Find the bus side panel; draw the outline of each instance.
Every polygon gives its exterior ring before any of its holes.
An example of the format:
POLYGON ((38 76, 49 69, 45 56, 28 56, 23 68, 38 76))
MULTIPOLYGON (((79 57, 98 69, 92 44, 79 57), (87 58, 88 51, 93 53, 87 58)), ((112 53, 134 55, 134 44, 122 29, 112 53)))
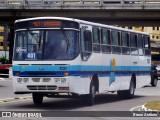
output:
POLYGON ((132 73, 130 72, 131 68, 131 59, 130 55, 122 55, 122 59, 121 66, 122 67, 121 80, 120 90, 128 90, 129 89, 131 77, 132 73))
POLYGON ((85 86, 87 86, 87 83, 89 83, 89 78, 81 76, 82 77, 77 76, 79 77, 75 77, 71 79, 70 77, 69 86, 69 91, 80 95, 83 94, 88 94, 89 92, 87 89, 89 88, 85 86))
POLYGON ((120 89, 121 80, 121 76, 120 72, 122 68, 121 67, 121 55, 113 54, 111 55, 110 64, 110 74, 109 78, 110 76, 109 83, 109 91, 116 91, 120 89))
POLYGON ((151 80, 150 73, 151 59, 149 56, 139 56, 139 72, 137 76, 137 88, 140 88, 148 84, 150 84, 151 80))
POLYGON ((110 74, 110 69, 111 59, 112 55, 110 54, 103 54, 102 52, 102 59, 101 57, 102 65, 103 66, 104 66, 102 71, 105 71, 105 74, 101 77, 103 78, 98 78, 100 79, 99 82, 99 92, 106 92, 104 91, 109 90, 109 86, 110 74))
POLYGON ((99 77, 99 93, 103 93, 108 91, 109 87, 109 77, 105 76, 103 77, 99 77))

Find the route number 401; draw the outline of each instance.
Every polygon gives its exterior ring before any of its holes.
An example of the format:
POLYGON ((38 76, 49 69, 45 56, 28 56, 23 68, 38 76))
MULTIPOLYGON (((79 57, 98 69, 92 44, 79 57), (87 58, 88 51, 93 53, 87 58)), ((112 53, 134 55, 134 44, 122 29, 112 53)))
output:
POLYGON ((27 56, 27 58, 32 59, 36 59, 36 53, 28 53, 27 56))

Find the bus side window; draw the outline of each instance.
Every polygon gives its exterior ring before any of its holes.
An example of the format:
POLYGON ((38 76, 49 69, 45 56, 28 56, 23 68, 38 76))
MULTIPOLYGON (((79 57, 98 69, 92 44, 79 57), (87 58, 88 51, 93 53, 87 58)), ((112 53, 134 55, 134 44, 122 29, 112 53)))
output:
POLYGON ((143 37, 140 33, 138 36, 138 51, 140 56, 143 56, 143 37))
POLYGON ((120 32, 115 30, 112 30, 111 32, 112 46, 112 53, 115 54, 121 54, 121 46, 120 43, 121 45, 120 38, 120 32))
POLYGON ((82 53, 81 54, 82 60, 87 61, 92 53, 92 36, 91 31, 87 30, 85 30, 81 29, 81 45, 82 53))
POLYGON ((100 52, 100 33, 99 30, 100 32, 99 28, 93 28, 93 51, 96 52, 100 52))
POLYGON ((138 55, 137 41, 137 35, 132 33, 130 35, 130 43, 131 51, 131 55, 138 55))
POLYGON ((144 50, 146 56, 150 56, 151 55, 150 44, 150 40, 149 36, 143 36, 144 38, 144 48, 145 52, 144 50))
POLYGON ((126 32, 122 32, 121 35, 121 42, 122 50, 122 54, 126 55, 130 55, 129 41, 129 34, 126 32))
POLYGON ((101 40, 102 44, 102 53, 111 53, 111 43, 110 34, 110 30, 108 29, 102 29, 101 32, 101 36, 102 42, 101 40))

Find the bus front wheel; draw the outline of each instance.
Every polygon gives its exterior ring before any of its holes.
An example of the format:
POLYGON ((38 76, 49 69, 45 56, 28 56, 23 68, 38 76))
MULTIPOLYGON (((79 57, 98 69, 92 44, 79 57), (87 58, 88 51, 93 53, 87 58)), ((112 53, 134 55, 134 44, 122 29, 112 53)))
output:
POLYGON ((32 93, 33 102, 35 105, 39 105, 42 104, 43 100, 43 95, 36 93, 32 93))
POLYGON ((93 80, 90 85, 90 93, 86 96, 87 98, 87 102, 89 106, 95 105, 94 104, 95 97, 96 91, 96 90, 93 80))

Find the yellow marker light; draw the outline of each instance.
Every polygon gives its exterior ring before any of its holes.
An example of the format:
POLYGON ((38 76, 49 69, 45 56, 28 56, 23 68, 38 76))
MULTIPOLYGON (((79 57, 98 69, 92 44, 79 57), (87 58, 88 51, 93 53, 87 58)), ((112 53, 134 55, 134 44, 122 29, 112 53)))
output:
POLYGON ((64 72, 64 76, 69 76, 69 73, 68 72, 64 72))
POLYGON ((91 79, 92 79, 92 76, 87 76, 91 79))
POLYGON ((17 72, 16 71, 15 76, 19 76, 20 74, 21 73, 17 72))

